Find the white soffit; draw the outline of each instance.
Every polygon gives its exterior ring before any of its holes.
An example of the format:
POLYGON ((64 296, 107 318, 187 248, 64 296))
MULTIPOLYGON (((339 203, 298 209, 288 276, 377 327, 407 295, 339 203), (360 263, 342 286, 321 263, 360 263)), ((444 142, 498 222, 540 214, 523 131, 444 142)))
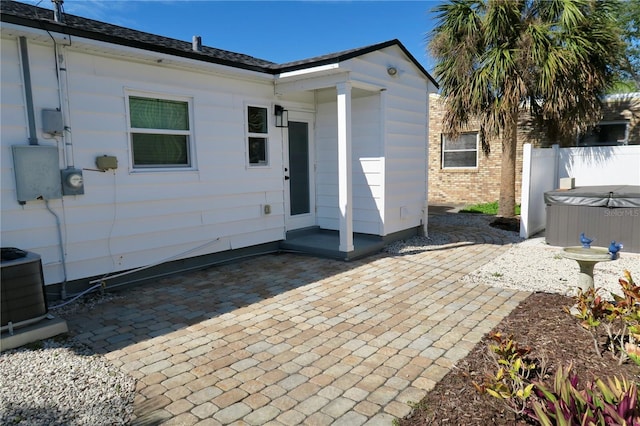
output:
POLYGON ((327 71, 340 70, 340 65, 337 63, 331 64, 314 67, 291 71, 278 74, 277 79, 286 79, 292 77, 308 76, 311 74, 328 74, 327 71))

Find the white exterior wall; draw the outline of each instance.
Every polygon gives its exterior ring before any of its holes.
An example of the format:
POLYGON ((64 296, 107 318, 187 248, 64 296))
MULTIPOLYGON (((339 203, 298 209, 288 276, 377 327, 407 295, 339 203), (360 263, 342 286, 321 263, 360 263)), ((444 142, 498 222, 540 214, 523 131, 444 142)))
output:
MULTIPOLYGON (((379 95, 363 97, 352 100, 352 126, 353 204, 354 232, 382 235, 382 220, 381 215, 384 196, 384 160, 381 148, 379 95)), ((336 102, 325 102, 318 105, 317 116, 317 129, 316 142, 317 164, 317 222, 322 229, 339 229, 337 146, 337 129, 336 102)))
MULTIPOLYGON (((282 165, 282 133, 269 122, 269 167, 248 169, 246 157, 245 112, 247 104, 268 107, 272 119, 273 85, 269 82, 239 80, 205 72, 171 69, 164 66, 87 54, 72 48, 65 48, 71 113, 67 120, 71 130, 75 168, 95 169, 95 158, 104 154, 118 157, 118 169, 114 172, 83 171, 85 194, 49 201, 50 208, 60 217, 69 280, 105 274, 163 261, 239 248, 284 239, 284 219, 282 165), (144 91, 153 94, 191 98, 195 149, 193 154, 196 170, 155 171, 131 171, 126 109, 126 90, 144 91), (262 214, 264 204, 271 204, 271 215, 262 214)), ((60 282, 64 279, 55 218, 42 201, 33 201, 21 206, 16 200, 15 183, 11 145, 27 145, 28 131, 17 38, 2 38, 2 145, 1 156, 2 246, 14 246, 41 254, 46 284, 60 282)), ((44 139, 41 127, 41 108, 59 108, 53 45, 29 42, 29 52, 39 143, 54 146, 57 141, 44 139)), ((62 144, 58 142, 60 153, 60 169, 66 168, 62 144)))
MULTIPOLYGON (((355 232, 384 235, 418 226, 422 223, 424 206, 426 202, 427 175, 428 105, 427 90, 435 91, 435 87, 428 87, 423 75, 406 58, 401 50, 395 46, 350 60, 345 65, 351 70, 350 77, 354 84, 352 107, 353 171, 353 215, 355 232), (356 80, 387 89, 379 92, 368 92, 365 96, 358 88, 356 80), (398 75, 392 78, 386 71, 390 65, 398 69, 398 75)), ((335 91, 319 96, 317 108, 317 125, 318 223, 323 229, 338 229, 337 188, 337 129, 335 91)))

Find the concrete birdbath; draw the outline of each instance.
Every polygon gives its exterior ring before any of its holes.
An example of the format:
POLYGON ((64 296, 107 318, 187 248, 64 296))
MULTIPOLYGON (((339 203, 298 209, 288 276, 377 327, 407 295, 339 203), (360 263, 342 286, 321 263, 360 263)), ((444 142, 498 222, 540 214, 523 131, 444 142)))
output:
POLYGON ((600 262, 612 261, 611 256, 607 248, 601 247, 596 247, 586 248, 578 246, 564 248, 562 254, 566 258, 574 260, 578 262, 580 270, 578 280, 578 284, 581 290, 584 292, 590 288, 594 288, 594 281, 593 276, 594 266, 600 262))

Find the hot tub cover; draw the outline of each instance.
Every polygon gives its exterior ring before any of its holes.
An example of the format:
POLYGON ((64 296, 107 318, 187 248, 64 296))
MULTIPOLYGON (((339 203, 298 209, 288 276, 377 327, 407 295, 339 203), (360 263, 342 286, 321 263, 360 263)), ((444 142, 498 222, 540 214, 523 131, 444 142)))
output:
POLYGON ((568 190, 557 190, 545 192, 544 198, 546 205, 567 205, 597 207, 620 208, 640 208, 640 186, 624 185, 609 185, 607 186, 589 186, 579 187, 568 190))

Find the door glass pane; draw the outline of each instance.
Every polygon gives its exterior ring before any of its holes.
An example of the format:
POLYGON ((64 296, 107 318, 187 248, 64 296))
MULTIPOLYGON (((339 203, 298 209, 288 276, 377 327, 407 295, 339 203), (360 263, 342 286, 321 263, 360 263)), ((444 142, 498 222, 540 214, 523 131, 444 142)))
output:
POLYGON ((290 215, 297 215, 310 213, 309 173, 309 155, 308 124, 306 123, 289 121, 289 153, 290 215))

